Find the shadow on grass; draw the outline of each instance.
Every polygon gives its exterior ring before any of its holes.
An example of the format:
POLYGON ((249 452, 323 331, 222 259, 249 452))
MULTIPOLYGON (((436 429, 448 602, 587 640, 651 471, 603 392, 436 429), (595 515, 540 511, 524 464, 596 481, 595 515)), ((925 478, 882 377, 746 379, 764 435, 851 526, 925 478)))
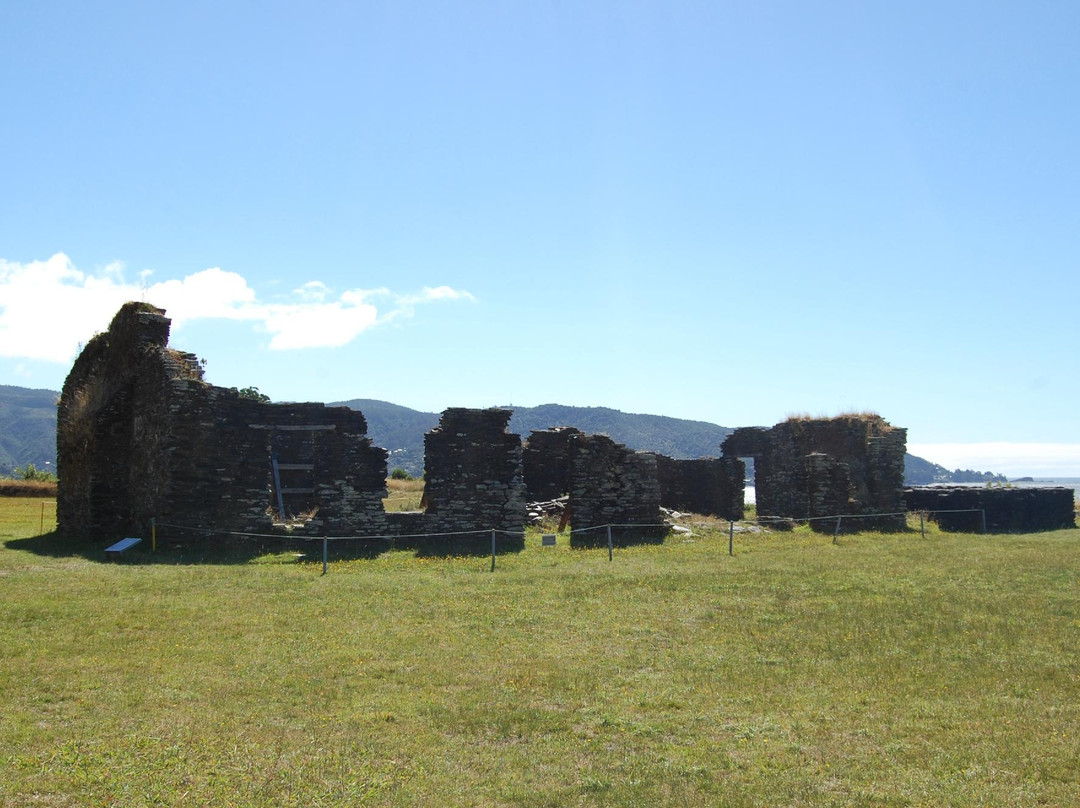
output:
MULTIPOLYGON (((93 542, 72 540, 61 536, 54 531, 42 535, 5 541, 4 545, 7 549, 32 553, 39 556, 55 558, 79 558, 94 562, 145 565, 155 564, 176 565, 247 564, 262 557, 293 553, 298 560, 317 561, 322 559, 322 541, 317 539, 301 540, 293 538, 281 539, 272 538, 253 540, 232 541, 210 536, 181 543, 159 540, 155 551, 147 539, 114 559, 107 557, 104 550, 114 542, 93 542)), ((337 560, 375 558, 390 549, 391 543, 385 540, 328 543, 328 559, 337 560)))
MULTIPOLYGON (((459 535, 449 534, 395 539, 394 544, 395 549, 413 552, 419 558, 483 557, 492 555, 492 544, 490 534, 486 533, 471 535, 459 535)), ((525 546, 524 535, 507 535, 500 533, 496 536, 495 555, 501 555, 521 552, 525 546)))

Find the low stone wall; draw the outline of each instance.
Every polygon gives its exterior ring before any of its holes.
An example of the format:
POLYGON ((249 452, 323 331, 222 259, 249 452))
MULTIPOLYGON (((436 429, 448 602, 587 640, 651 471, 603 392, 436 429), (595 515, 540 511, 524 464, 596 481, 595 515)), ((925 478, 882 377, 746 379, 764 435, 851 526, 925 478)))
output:
POLYGON ((670 509, 720 517, 733 520, 743 519, 744 495, 745 464, 737 458, 706 458, 679 460, 655 454, 662 507, 670 509))
POLYGON ((1026 488, 949 486, 926 486, 905 488, 904 497, 908 511, 927 511, 943 530, 954 532, 981 532, 983 528, 983 514, 977 511, 985 511, 987 532, 1025 532, 1076 528, 1074 508, 1074 490, 1063 487, 1026 488))
POLYGON ((643 542, 660 542, 669 531, 660 514, 660 490, 656 466, 656 455, 631 451, 604 435, 574 435, 569 473, 571 545, 579 547, 601 546, 607 544, 607 532, 601 526, 612 525, 612 542, 621 545, 643 542))

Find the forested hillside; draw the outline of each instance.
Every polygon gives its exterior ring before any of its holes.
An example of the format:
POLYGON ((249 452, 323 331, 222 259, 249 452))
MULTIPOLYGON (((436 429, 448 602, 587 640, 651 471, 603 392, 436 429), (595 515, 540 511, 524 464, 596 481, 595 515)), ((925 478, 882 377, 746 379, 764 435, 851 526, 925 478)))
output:
MULTIPOLYGON (((557 404, 546 404, 535 407, 514 407, 509 429, 527 439, 529 431, 557 426, 572 426, 591 434, 602 433, 633 449, 657 452, 678 459, 719 456, 721 443, 732 429, 710 423, 655 415, 626 413, 606 407, 576 407, 557 404)), ((0 385, 0 475, 10 475, 15 468, 33 464, 40 470, 55 469, 56 391, 0 385)), ((368 421, 368 433, 374 443, 389 450, 388 469, 400 468, 415 476, 422 474, 424 462, 424 434, 439 423, 439 414, 420 411, 383 401, 370 399, 353 399, 333 404, 361 410, 368 421)), ((906 460, 906 481, 910 484, 927 484, 937 482, 976 482, 1005 480, 994 473, 958 469, 953 471, 909 454, 906 460)))
POLYGON ((54 391, 0 385, 0 475, 10 475, 15 468, 33 464, 40 470, 54 469, 56 450, 56 401, 59 394, 54 391))

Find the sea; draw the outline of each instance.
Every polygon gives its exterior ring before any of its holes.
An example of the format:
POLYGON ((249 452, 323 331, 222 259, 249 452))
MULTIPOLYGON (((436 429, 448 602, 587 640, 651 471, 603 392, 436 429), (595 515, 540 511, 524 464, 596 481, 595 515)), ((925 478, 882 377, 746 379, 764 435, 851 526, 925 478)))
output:
POLYGON ((1008 484, 1018 488, 1061 487, 1073 488, 1074 494, 1074 499, 1080 500, 1080 477, 1034 477, 1029 480, 1028 479, 1018 480, 1011 480, 1008 484))
MULTIPOLYGON (((1011 480, 1008 485, 1019 488, 1066 487, 1074 490, 1074 499, 1080 500, 1080 477, 1033 477, 1029 479, 1011 480)), ((748 505, 756 502, 755 495, 755 489, 753 485, 747 485, 745 489, 744 500, 748 505)), ((952 483, 951 485, 967 485, 973 487, 985 487, 987 483, 952 483)))

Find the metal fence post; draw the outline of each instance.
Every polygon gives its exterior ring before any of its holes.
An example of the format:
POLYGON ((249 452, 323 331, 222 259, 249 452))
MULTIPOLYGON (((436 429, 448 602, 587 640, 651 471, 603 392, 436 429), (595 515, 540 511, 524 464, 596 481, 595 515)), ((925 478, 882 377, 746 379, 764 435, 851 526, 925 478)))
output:
POLYGON ((327 537, 323 537, 323 544, 322 548, 323 552, 323 569, 322 573, 323 575, 327 574, 328 552, 328 541, 327 537))
POLYGON ((492 528, 491 535, 491 572, 495 571, 496 558, 495 560, 496 552, 496 530, 492 528))
POLYGON ((987 531, 986 513, 985 509, 980 509, 982 524, 982 532, 984 535, 987 531))
POLYGON ((612 532, 610 524, 606 526, 609 555, 609 561, 613 561, 613 551, 612 532))
POLYGON ((833 543, 834 545, 838 543, 837 540, 841 525, 842 519, 842 515, 838 515, 834 531, 833 543))
POLYGON ((734 525, 734 521, 729 520, 729 556, 733 556, 733 541, 734 525))

